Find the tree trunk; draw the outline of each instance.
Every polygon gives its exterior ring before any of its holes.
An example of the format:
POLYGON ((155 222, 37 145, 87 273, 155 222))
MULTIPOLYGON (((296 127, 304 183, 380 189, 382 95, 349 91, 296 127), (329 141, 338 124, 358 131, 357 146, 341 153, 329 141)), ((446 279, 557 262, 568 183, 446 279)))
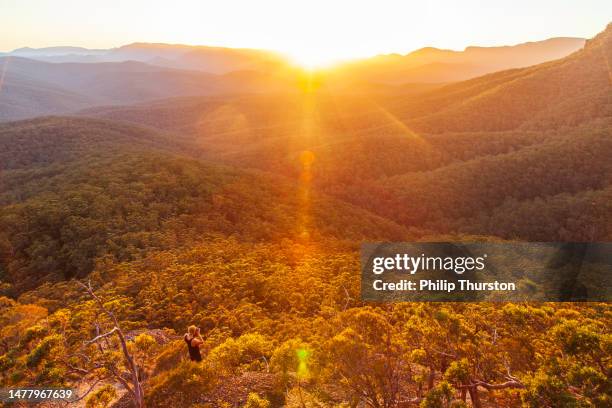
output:
POLYGON ((480 400, 478 391, 477 386, 472 386, 468 388, 469 396, 470 394, 470 399, 474 408, 482 408, 482 405, 480 400))
POLYGON ((433 389, 434 385, 435 377, 435 371, 433 367, 430 367, 430 369, 428 377, 428 391, 432 389, 433 389))
MULTIPOLYGON (((114 328, 109 332, 103 335, 99 335, 88 343, 96 342, 102 339, 106 340, 109 335, 116 334, 120 342, 122 352, 128 369, 131 375, 132 388, 131 388, 125 384, 128 389, 131 393, 134 399, 134 402, 137 408, 145 408, 144 394, 138 373, 138 367, 128 349, 127 342, 116 317, 112 312, 106 309, 103 302, 94 292, 90 282, 86 285, 83 283, 79 282, 96 302, 99 308, 111 318, 114 324, 114 328)), ((125 382, 119 373, 118 378, 125 382)))

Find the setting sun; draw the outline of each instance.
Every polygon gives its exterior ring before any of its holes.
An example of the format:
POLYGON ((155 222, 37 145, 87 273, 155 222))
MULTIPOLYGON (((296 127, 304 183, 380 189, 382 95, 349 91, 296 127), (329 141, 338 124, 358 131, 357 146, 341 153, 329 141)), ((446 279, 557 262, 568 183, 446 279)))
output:
POLYGON ((599 407, 611 400, 612 278, 612 103, 612 0, 427 0, 0 0, 0 406, 32 407, 381 408, 504 408, 599 407))
POLYGON ((341 62, 348 60, 349 58, 338 58, 337 54, 330 52, 325 52, 324 50, 320 50, 313 47, 312 49, 308 48, 303 48, 293 51, 283 52, 287 57, 290 62, 308 70, 328 68, 341 62))
POLYGON ((553 2, 545 1, 533 3, 522 0, 509 4, 501 2, 484 6, 475 0, 460 2, 443 1, 417 2, 379 0, 374 8, 370 2, 313 0, 309 2, 266 0, 255 2, 232 0, 221 2, 178 0, 172 3, 159 0, 107 1, 93 11, 89 2, 31 0, 27 2, 12 1, 0 7, 0 52, 24 46, 37 47, 72 45, 93 48, 104 48, 142 41, 151 42, 274 50, 289 56, 295 63, 308 68, 321 68, 341 61, 389 53, 405 53, 427 46, 449 49, 461 49, 470 45, 506 45, 546 38, 560 34, 585 37, 593 35, 596 27, 605 25, 608 12, 588 13, 589 7, 577 9, 568 5, 554 4, 558 19, 542 18, 549 15, 553 2), (530 10, 528 17, 519 13, 525 6, 530 10), (470 10, 481 10, 483 14, 474 13, 470 10), (514 24, 519 17, 522 24, 514 24))

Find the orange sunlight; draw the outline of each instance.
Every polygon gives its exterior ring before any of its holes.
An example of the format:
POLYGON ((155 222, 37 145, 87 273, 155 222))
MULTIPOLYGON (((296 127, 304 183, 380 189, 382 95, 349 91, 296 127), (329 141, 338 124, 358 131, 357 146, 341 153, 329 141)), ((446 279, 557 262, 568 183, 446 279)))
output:
POLYGON ((297 65, 309 71, 320 70, 330 68, 341 63, 350 60, 347 58, 339 58, 337 54, 333 52, 326 51, 317 47, 313 47, 309 48, 296 48, 295 50, 282 53, 288 58, 290 63, 297 65))

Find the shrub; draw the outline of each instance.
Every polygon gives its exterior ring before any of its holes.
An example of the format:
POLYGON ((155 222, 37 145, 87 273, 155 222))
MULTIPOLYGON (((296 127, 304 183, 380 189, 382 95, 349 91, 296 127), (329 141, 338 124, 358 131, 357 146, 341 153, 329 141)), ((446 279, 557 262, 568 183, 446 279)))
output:
POLYGON ((155 362, 154 375, 171 370, 179 365, 181 362, 186 360, 187 350, 184 340, 176 340, 163 346, 162 350, 157 358, 155 362))
POLYGON ((152 378, 149 391, 145 393, 148 406, 165 406, 169 407, 190 406, 199 402, 202 395, 210 391, 215 385, 217 378, 214 371, 207 365, 203 363, 195 363, 190 361, 186 361, 181 363, 175 368, 167 372, 163 372, 152 378))
POLYGON ((257 393, 250 392, 248 396, 244 408, 269 408, 270 406, 270 402, 264 398, 260 397, 257 393))
POLYGON ((111 403, 117 396, 115 388, 111 385, 107 384, 88 397, 86 403, 86 408, 104 408, 109 407, 111 403))

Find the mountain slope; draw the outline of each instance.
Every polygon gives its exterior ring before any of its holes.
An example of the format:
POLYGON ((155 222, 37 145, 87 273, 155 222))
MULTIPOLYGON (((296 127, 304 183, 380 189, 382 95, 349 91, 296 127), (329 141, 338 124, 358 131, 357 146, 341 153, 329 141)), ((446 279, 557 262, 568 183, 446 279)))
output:
POLYGON ((176 96, 220 95, 224 94, 274 92, 290 90, 296 91, 296 72, 274 71, 261 72, 255 71, 245 71, 224 75, 216 75, 198 71, 192 71, 162 67, 133 61, 108 63, 51 63, 16 57, 0 57, 0 66, 7 92, 0 92, 0 104, 9 108, 0 112, 0 120, 14 120, 32 116, 54 113, 69 113, 95 105, 126 104, 176 96))
POLYGON ((45 117, 34 119, 0 124, 0 170, 27 169, 79 159, 87 155, 110 155, 129 150, 146 150, 169 151, 177 152, 181 150, 181 139, 170 135, 165 135, 158 132, 140 127, 113 123, 109 121, 79 118, 59 117, 45 117))
POLYGON ((304 153, 310 157, 309 170, 313 185, 325 192, 409 226, 448 232, 466 232, 514 237, 510 231, 520 231, 519 239, 539 239, 546 234, 557 239, 607 239, 609 232, 597 229, 590 235, 584 233, 585 225, 596 223, 598 210, 578 222, 560 227, 543 220, 560 211, 564 196, 567 214, 575 201, 595 191, 597 209, 601 207, 611 180, 609 163, 612 122, 610 79, 607 60, 612 57, 611 26, 579 52, 563 59, 527 68, 506 71, 447 86, 416 97, 390 94, 377 99, 320 89, 295 95, 175 99, 133 106, 88 110, 87 114, 139 123, 184 134, 201 154, 209 159, 243 167, 254 168, 298 178, 302 175, 304 153), (542 226, 539 232, 520 223, 505 233, 487 221, 469 224, 479 214, 501 220, 512 199, 520 206, 532 206, 541 217, 529 223, 542 226))
POLYGON ((403 239, 408 233, 397 224, 311 190, 308 184, 262 174, 235 170, 223 166, 199 162, 177 153, 169 136, 140 128, 86 119, 47 118, 1 125, 0 131, 4 168, 0 175, 0 279, 12 283, 17 292, 44 282, 85 275, 92 271, 96 261, 108 257, 118 260, 136 259, 150 251, 175 248, 215 236, 236 236, 239 240, 278 242, 286 239, 315 243, 330 238, 345 240, 403 239))
POLYGON ((606 158, 612 157, 612 139, 607 131, 599 130, 580 129, 551 141, 523 148, 515 152, 482 157, 453 164, 432 171, 409 174, 387 179, 384 183, 401 203, 405 222, 409 224, 427 224, 432 222, 442 226, 446 220, 474 217, 483 214, 509 200, 521 201, 565 193, 574 194, 587 190, 596 190, 606 188, 612 184, 612 162, 606 158))
POLYGON ((88 106, 93 106, 98 103, 95 99, 54 85, 24 77, 20 75, 6 75, 0 86, 0 121, 17 120, 40 115, 46 115, 62 113, 78 110, 88 106))
POLYGON ((588 42, 584 49, 562 59, 523 69, 498 73, 436 90, 418 102, 410 101, 403 107, 395 107, 394 112, 415 130, 433 133, 456 131, 486 130, 491 131, 514 129, 520 127, 535 129, 575 125, 595 119, 612 116, 612 81, 610 66, 612 59, 612 23, 604 31, 588 42))

